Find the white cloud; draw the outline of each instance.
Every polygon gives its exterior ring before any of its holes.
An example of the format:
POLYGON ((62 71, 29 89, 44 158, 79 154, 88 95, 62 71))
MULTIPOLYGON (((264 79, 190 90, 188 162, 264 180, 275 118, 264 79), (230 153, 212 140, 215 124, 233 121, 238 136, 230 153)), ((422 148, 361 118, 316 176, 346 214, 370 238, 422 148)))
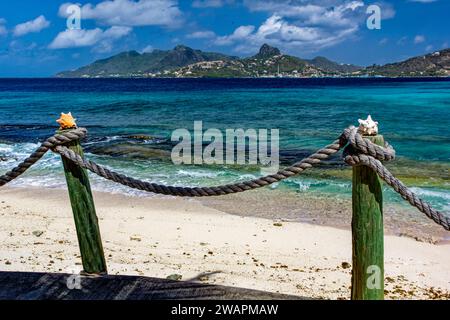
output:
POLYGON ((50 26, 50 22, 42 15, 40 15, 40 16, 33 20, 32 20, 16 25, 13 32, 14 36, 18 37, 21 36, 25 35, 29 33, 34 33, 39 32, 44 29, 50 26))
MULTIPOLYGON (((316 0, 312 1, 298 0, 244 0, 244 4, 252 11, 256 11, 267 12, 285 17, 293 17, 305 19, 311 17, 313 21, 321 15, 325 15, 330 20, 340 20, 346 17, 342 13, 347 10, 355 12, 359 8, 365 6, 364 1, 358 0, 316 0)), ((384 3, 376 2, 376 4, 382 5, 384 3)))
POLYGON ((434 47, 432 46, 434 45, 428 45, 425 50, 428 51, 432 51, 434 47))
POLYGON ((91 29, 70 30, 68 29, 58 34, 49 46, 50 49, 58 49, 78 47, 87 47, 97 45, 97 51, 105 52, 111 50, 113 42, 129 34, 133 30, 130 27, 114 26, 104 30, 99 28, 91 29))
POLYGON ((396 12, 394 8, 390 3, 382 1, 378 2, 375 2, 374 4, 379 6, 381 10, 381 18, 385 20, 394 18, 396 14, 396 12))
POLYGON ((197 8, 216 8, 224 6, 225 4, 233 2, 233 0, 196 0, 192 2, 192 7, 197 8))
POLYGON ((187 38, 194 39, 208 39, 213 38, 217 35, 212 31, 196 31, 186 36, 187 38))
POLYGON ((6 26, 5 28, 6 20, 2 18, 0 18, 0 36, 6 35, 8 32, 6 26))
MULTIPOLYGON (((331 0, 305 1, 301 0, 244 0, 244 5, 248 7, 250 11, 265 12, 270 15, 259 27, 251 26, 243 26, 238 28, 231 34, 217 37, 215 43, 219 45, 235 45, 235 50, 240 52, 247 53, 255 52, 261 44, 266 43, 279 47, 284 50, 290 51, 299 50, 311 52, 335 45, 355 36, 360 27, 365 24, 367 16, 365 12, 366 5, 363 1, 331 0), (239 37, 239 32, 242 27, 252 31, 239 37)), ((383 2, 377 3, 387 10, 386 17, 392 17, 396 13, 390 5, 383 2)))
POLYGON ((414 39, 414 43, 417 44, 419 44, 425 42, 426 40, 425 36, 421 35, 416 35, 414 39))
POLYGON ((155 48, 151 45, 148 45, 142 49, 141 52, 142 53, 151 53, 154 49, 155 48))
POLYGON ((248 38, 252 33, 255 29, 255 27, 251 25, 247 25, 249 26, 241 26, 235 29, 235 30, 231 35, 225 36, 221 36, 216 38, 215 43, 218 45, 228 45, 234 43, 235 41, 244 40, 248 38))
POLYGON ((312 27, 299 27, 295 25, 290 24, 282 19, 281 17, 274 15, 265 21, 259 28, 255 36, 267 39, 273 37, 275 37, 280 40, 289 42, 294 41, 312 41, 320 38, 320 29, 312 27))
POLYGON ((59 33, 49 46, 49 48, 54 49, 77 47, 91 46, 97 43, 102 36, 103 32, 100 28, 99 28, 89 30, 85 29, 78 30, 76 29, 70 30, 68 29, 64 31, 59 33))
MULTIPOLYGON (((81 6, 81 19, 92 19, 109 26, 148 26, 152 25, 156 26, 175 27, 179 26, 182 21, 182 14, 178 6, 177 0, 140 0, 136 1, 130 0, 106 0, 94 5, 89 3, 81 6)), ((67 17, 67 7, 74 3, 63 3, 59 9, 59 15, 63 17, 67 17)))

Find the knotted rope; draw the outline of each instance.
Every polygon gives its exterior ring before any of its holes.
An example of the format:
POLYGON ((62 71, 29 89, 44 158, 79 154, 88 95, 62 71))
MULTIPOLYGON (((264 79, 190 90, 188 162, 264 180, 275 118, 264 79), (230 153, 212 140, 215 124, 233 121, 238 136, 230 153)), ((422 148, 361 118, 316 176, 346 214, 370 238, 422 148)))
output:
POLYGON ((58 153, 72 161, 78 165, 89 170, 102 177, 135 189, 160 194, 176 196, 193 197, 214 196, 225 195, 260 188, 288 178, 298 174, 311 167, 318 164, 323 160, 328 158, 340 150, 341 146, 338 139, 335 142, 319 150, 315 153, 291 166, 279 171, 275 174, 269 175, 255 179, 236 183, 211 187, 189 187, 169 186, 152 183, 140 180, 115 172, 93 162, 83 158, 68 148, 61 146, 55 148, 58 153))
POLYGON ((87 134, 87 130, 84 128, 78 128, 73 130, 59 133, 52 136, 47 139, 27 158, 14 168, 0 177, 0 187, 13 180, 21 175, 39 160, 44 156, 47 151, 61 145, 77 140, 84 138, 87 134))
POLYGON ((0 187, 19 176, 35 163, 50 149, 56 152, 80 166, 104 178, 138 190, 167 195, 190 197, 217 196, 247 191, 263 187, 299 174, 305 170, 317 165, 345 147, 344 154, 344 161, 350 165, 364 165, 371 168, 389 185, 406 200, 438 224, 443 226, 446 230, 450 230, 450 218, 438 211, 433 209, 429 204, 421 199, 391 174, 380 161, 389 161, 395 159, 395 150, 386 142, 384 147, 377 145, 360 135, 354 126, 349 126, 337 140, 298 162, 290 166, 280 170, 275 174, 270 175, 242 182, 211 187, 183 187, 162 185, 137 179, 115 172, 82 157, 63 145, 71 141, 77 140, 86 136, 86 129, 81 128, 57 134, 49 138, 34 152, 25 160, 12 170, 0 177, 0 187))
POLYGON ((349 144, 345 148, 343 152, 344 161, 348 164, 353 166, 358 165, 363 165, 369 167, 376 172, 378 176, 382 179, 406 200, 429 218, 446 229, 450 231, 450 218, 442 213, 434 209, 425 201, 421 199, 392 174, 380 161, 389 161, 395 159, 395 151, 386 141, 384 147, 379 146, 364 138, 358 133, 356 128, 350 127, 344 131, 344 135, 348 137, 349 144))

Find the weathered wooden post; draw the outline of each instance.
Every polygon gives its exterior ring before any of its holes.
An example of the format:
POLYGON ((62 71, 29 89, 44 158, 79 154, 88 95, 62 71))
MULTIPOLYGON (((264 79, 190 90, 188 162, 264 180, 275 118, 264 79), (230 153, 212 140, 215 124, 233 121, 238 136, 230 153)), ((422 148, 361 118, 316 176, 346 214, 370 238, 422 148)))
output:
MULTIPOLYGON (((383 210, 382 187, 381 181, 377 174, 371 169, 362 165, 360 166, 353 166, 352 191, 352 282, 351 296, 352 300, 380 300, 384 299, 384 245, 383 222, 383 210)), ((377 123, 372 121, 370 117, 365 121, 360 120, 360 130, 364 137, 370 140, 377 145, 384 146, 384 141, 383 136, 377 134, 378 132, 377 123), (369 129, 364 132, 364 125, 368 125, 369 129), (375 130, 371 130, 369 126, 374 126, 375 130), (373 135, 363 135, 368 132, 373 135)))
MULTIPOLYGON (((97 217, 87 171, 64 157, 62 157, 66 180, 76 228, 84 273, 94 274, 107 273, 107 270, 97 217)), ((66 115, 63 113, 58 121, 61 126, 59 132, 76 127, 74 120, 70 113, 66 115)), ((73 141, 65 145, 65 146, 83 157, 83 151, 79 141, 73 141)))

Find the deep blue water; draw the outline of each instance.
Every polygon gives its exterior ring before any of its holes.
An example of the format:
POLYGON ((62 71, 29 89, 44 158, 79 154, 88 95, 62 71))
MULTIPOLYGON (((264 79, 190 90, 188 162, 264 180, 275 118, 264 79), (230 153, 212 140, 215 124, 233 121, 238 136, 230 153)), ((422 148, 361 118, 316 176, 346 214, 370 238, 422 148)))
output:
MULTIPOLYGON (((0 79, 0 155, 10 160, 0 162, 0 172, 6 171, 36 147, 38 142, 54 132, 57 127, 56 120, 61 112, 72 112, 78 120, 78 124, 89 129, 89 139, 84 143, 88 156, 119 171, 158 182, 188 185, 218 184, 260 175, 256 168, 204 166, 174 166, 167 155, 172 146, 167 140, 175 128, 192 128, 194 121, 202 120, 204 129, 249 128, 275 128, 280 130, 281 159, 283 164, 288 164, 308 153, 333 141, 345 127, 370 114, 380 125, 380 131, 395 148, 400 159, 390 166, 428 200, 442 208, 450 208, 450 79, 378 79, 92 79, 0 79), (152 135, 151 139, 139 140, 126 137, 127 135, 152 135)), ((277 187, 288 187, 301 193, 308 192, 320 194, 350 194, 350 182, 339 173, 343 166, 335 158, 331 163, 307 176, 296 178, 277 187)), ((46 185, 57 187, 64 184, 58 157, 49 154, 42 162, 23 177, 15 185, 40 185, 43 180, 46 185)), ((125 192, 129 190, 94 178, 94 189, 125 192)), ((390 201, 398 201, 398 197, 388 193, 390 201)))

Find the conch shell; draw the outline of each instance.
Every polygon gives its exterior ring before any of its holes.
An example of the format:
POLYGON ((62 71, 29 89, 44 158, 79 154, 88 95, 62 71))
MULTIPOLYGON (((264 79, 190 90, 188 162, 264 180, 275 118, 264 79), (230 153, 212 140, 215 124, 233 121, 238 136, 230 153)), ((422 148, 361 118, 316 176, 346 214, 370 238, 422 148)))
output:
POLYGON ((64 130, 65 129, 70 129, 77 128, 76 121, 71 114, 71 112, 67 113, 69 114, 61 113, 60 119, 56 120, 60 125, 60 129, 64 130))
POLYGON ((371 116, 369 114, 366 120, 358 119, 359 125, 358 132, 363 135, 372 136, 374 136, 378 134, 378 122, 372 120, 371 116))

